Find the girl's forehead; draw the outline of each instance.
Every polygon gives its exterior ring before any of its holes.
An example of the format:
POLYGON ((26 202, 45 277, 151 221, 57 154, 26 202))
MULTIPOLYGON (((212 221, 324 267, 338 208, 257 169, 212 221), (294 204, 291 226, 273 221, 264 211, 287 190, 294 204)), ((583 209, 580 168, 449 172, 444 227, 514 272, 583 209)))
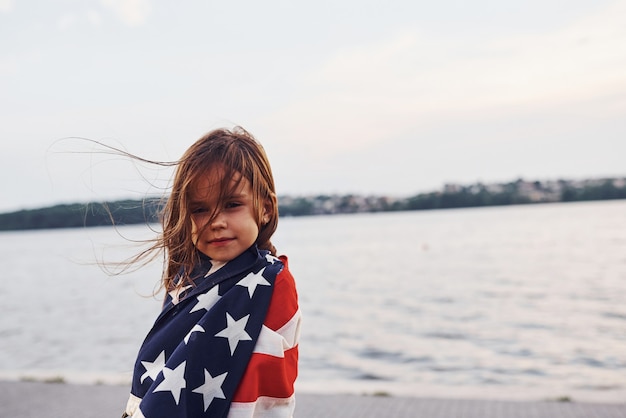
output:
POLYGON ((217 167, 208 170, 196 177, 190 186, 191 195, 195 198, 218 197, 223 194, 231 192, 240 193, 249 187, 249 183, 247 179, 242 177, 241 173, 234 171, 229 173, 222 167, 217 167), (224 178, 228 175, 229 179, 224 178), (221 190, 225 188, 228 190, 221 190))

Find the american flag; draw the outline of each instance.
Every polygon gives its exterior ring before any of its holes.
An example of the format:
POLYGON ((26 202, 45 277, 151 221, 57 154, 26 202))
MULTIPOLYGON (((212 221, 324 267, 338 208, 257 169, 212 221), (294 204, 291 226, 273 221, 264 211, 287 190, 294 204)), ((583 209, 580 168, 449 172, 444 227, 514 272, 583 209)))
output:
POLYGON ((293 386, 297 373, 297 363, 300 316, 294 282, 286 267, 287 261, 285 257, 277 258, 253 247, 237 258, 221 266, 213 265, 209 259, 202 256, 201 263, 193 270, 194 286, 189 286, 169 293, 162 311, 144 341, 135 364, 130 397, 126 413, 134 418, 221 417, 252 417, 257 409, 274 409, 270 417, 292 417, 294 403, 293 386))

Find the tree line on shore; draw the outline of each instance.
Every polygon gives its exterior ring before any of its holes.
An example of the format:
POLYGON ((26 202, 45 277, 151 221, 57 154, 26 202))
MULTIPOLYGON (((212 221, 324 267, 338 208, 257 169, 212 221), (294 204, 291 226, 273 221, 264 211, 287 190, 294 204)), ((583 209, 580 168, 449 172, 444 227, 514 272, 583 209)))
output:
MULTIPOLYGON (((338 195, 324 195, 295 197, 289 196, 279 196, 279 206, 280 216, 304 216, 375 212, 443 209, 539 203, 626 199, 626 178, 606 178, 589 180, 573 181, 561 180, 544 182, 538 181, 530 182, 520 179, 510 183, 461 185, 447 184, 439 191, 423 193, 407 198, 395 198, 384 196, 338 195)), ((148 198, 141 200, 122 200, 110 202, 93 202, 85 204, 78 203, 58 205, 37 209, 30 209, 0 214, 0 230, 18 230, 63 228, 137 224, 158 222, 164 200, 157 198, 148 198)))

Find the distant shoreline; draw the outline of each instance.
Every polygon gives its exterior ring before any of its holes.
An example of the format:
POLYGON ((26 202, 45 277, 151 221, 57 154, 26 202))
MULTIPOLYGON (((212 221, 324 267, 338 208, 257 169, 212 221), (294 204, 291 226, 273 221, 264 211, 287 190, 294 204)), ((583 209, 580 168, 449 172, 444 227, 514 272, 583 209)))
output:
MULTIPOLYGON (((352 194, 341 195, 291 196, 279 196, 279 204, 280 216, 305 216, 443 209, 567 202, 613 200, 626 199, 626 177, 579 180, 528 181, 521 179, 508 183, 488 184, 477 183, 468 185, 447 184, 439 191, 418 194, 407 198, 397 198, 386 196, 368 196, 352 194)), ((139 200, 119 200, 115 201, 63 204, 35 209, 27 209, 0 214, 0 231, 68 228, 149 223, 158 223, 164 200, 156 197, 139 200)))

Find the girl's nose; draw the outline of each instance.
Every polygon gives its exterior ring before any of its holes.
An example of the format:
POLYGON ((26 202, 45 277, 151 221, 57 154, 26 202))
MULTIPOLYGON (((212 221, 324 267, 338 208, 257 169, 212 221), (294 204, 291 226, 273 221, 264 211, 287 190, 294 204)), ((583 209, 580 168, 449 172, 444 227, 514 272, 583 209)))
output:
POLYGON ((212 229, 216 229, 225 228, 226 226, 226 218, 222 212, 218 212, 215 217, 212 221, 211 223, 211 227, 212 229))

